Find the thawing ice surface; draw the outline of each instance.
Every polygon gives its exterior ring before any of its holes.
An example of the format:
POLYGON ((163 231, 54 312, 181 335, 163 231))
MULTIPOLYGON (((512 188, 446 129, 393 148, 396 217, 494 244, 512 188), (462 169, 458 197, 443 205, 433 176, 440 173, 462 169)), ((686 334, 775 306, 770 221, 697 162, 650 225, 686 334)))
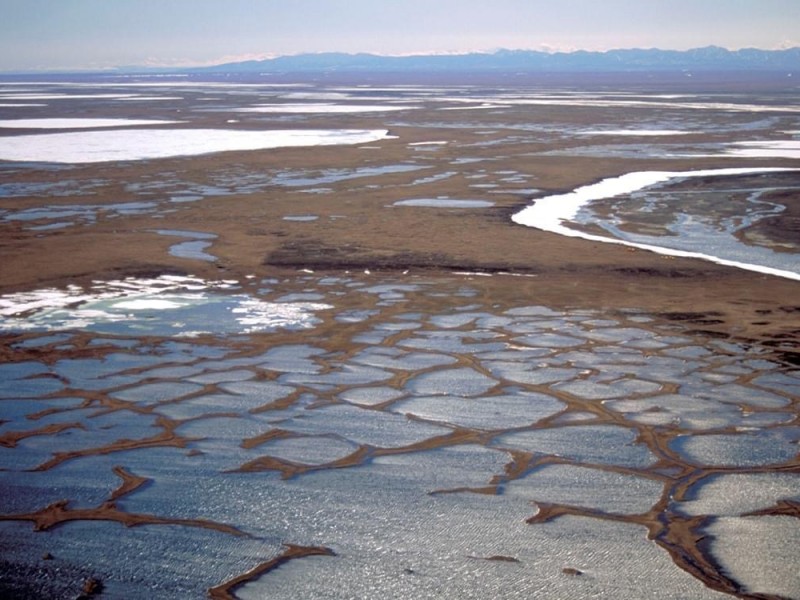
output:
POLYGON ((357 144, 362 144, 383 139, 387 136, 388 130, 280 130, 254 131, 211 129, 126 129, 120 130, 40 134, 0 137, 0 160, 51 163, 91 163, 155 159, 177 156, 189 156, 219 152, 269 149, 273 148, 357 144))
POLYGON ((280 104, 260 105, 246 108, 236 109, 237 112, 265 113, 290 113, 313 114, 369 113, 376 112, 386 112, 408 110, 418 108, 414 106, 388 105, 373 105, 318 103, 288 103, 280 104))
POLYGON ((570 465, 548 465, 508 484, 503 492, 511 497, 524 499, 534 502, 554 503, 593 509, 608 513, 629 514, 646 513, 660 499, 663 492, 663 484, 657 481, 635 476, 570 465))
POLYGON ((797 445, 800 440, 800 427, 785 427, 756 431, 746 431, 734 434, 715 434, 680 437, 675 440, 671 447, 680 452, 690 461, 700 464, 741 467, 780 464, 790 461, 798 455, 797 445))
POLYGON ((404 414, 410 414, 423 419, 444 422, 459 426, 485 430, 502 429, 531 425, 562 410, 566 406, 553 397, 543 394, 518 392, 514 394, 468 398, 446 395, 427 397, 418 397, 397 402, 391 405, 392 411, 404 414))
POLYGON ((0 95, 0 99, 7 100, 50 100, 73 99, 118 99, 133 98, 137 94, 100 93, 77 94, 57 93, 6 93, 0 95))
POLYGON ((431 395, 448 395, 468 397, 473 397, 481 395, 498 385, 497 381, 475 370, 468 368, 446 369, 420 375, 412 379, 406 384, 406 388, 415 394, 420 396, 431 395))
POLYGON ((451 102, 472 103, 480 102, 516 106, 561 106, 615 108, 624 109, 629 108, 680 109, 689 110, 758 113, 783 112, 800 112, 800 108, 793 104, 755 104, 747 102, 729 102, 697 100, 674 101, 677 97, 654 94, 643 95, 639 97, 627 94, 595 94, 583 92, 566 92, 551 94, 518 94, 513 92, 496 94, 495 96, 467 95, 460 97, 438 97, 437 100, 446 100, 451 102))
POLYGON ((800 569, 798 569, 796 549, 800 546, 800 519, 788 516, 762 516, 758 517, 723 517, 710 524, 704 531, 710 538, 711 554, 721 565, 729 576, 743 586, 745 592, 753 594, 768 594, 784 598, 800 598, 800 569))
POLYGON ((682 514, 692 515, 738 516, 745 513, 771 508, 781 500, 792 500, 800 503, 800 479, 793 473, 786 473, 745 473, 723 474, 712 477, 694 487, 690 498, 674 505, 682 514))
MULTIPOLYGON (((230 567, 233 561, 254 567, 265 560, 279 555, 283 549, 278 541, 238 537, 235 544, 230 544, 228 535, 207 529, 183 527, 124 527, 117 523, 83 521, 72 523, 32 538, 31 543, 23 546, 11 543, 4 549, 4 560, 16 562, 41 563, 43 567, 28 576, 28 581, 44 584, 45 595, 34 593, 32 597, 56 600, 70 600, 80 597, 83 582, 100 572, 114 572, 114 576, 102 579, 103 592, 99 597, 132 599, 137 598, 203 598, 208 588, 238 574, 230 567), (81 547, 80 555, 91 556, 91 567, 74 560, 76 543, 81 547), (172 561, 143 561, 141 556, 172 556, 172 561), (51 564, 40 559, 47 554, 57 557, 51 564)), ((30 538, 30 523, 0 523, 0 538, 7 540, 30 538)))
POLYGON ((306 302, 288 303, 267 302, 246 294, 233 293, 231 283, 211 282, 192 277, 162 276, 154 279, 135 279, 98 283, 89 290, 74 285, 66 289, 47 289, 0 296, 0 331, 43 331, 65 329, 83 329, 127 335, 174 335, 191 336, 203 333, 220 334, 252 333, 280 328, 312 328, 318 321, 314 312, 331 308, 328 304, 306 302))
POLYGON ((404 396, 404 392, 395 389, 390 387, 378 386, 380 387, 364 387, 347 390, 339 395, 341 399, 349 403, 361 406, 372 406, 393 401, 404 396))
POLYGON ((425 423, 414 422, 405 416, 381 411, 371 411, 348 405, 336 405, 307 411, 296 417, 281 423, 281 429, 313 435, 340 435, 358 444, 367 444, 378 447, 401 447, 420 442, 439 435, 448 434, 448 429, 425 423))
POLYGON ((660 237, 658 244, 636 242, 588 233, 568 227, 565 223, 575 220, 581 208, 593 201, 631 193, 676 178, 724 176, 797 170, 788 168, 728 168, 678 172, 656 171, 633 172, 578 188, 569 193, 550 196, 535 200, 534 204, 513 215, 512 220, 519 224, 570 237, 577 237, 593 241, 616 244, 642 249, 669 256, 696 258, 739 268, 796 280, 800 280, 800 269, 791 270, 784 268, 785 261, 780 261, 781 269, 771 265, 753 264, 707 253, 667 247, 669 240, 660 237))
POLYGON ((800 140, 761 140, 763 141, 741 142, 737 142, 733 144, 725 150, 725 154, 733 156, 755 158, 800 158, 800 140))
POLYGON ((402 200, 394 202, 392 206, 430 207, 433 208, 486 208, 494 206, 494 202, 489 201, 445 198, 432 198, 428 199, 414 199, 402 200))
POLYGON ((286 221, 299 222, 311 222, 315 221, 319 219, 319 215, 288 215, 281 218, 286 221))
POLYGON ((128 126, 163 125, 179 123, 181 121, 169 120, 116 119, 112 118, 32 118, 28 119, 0 119, 0 128, 70 129, 115 127, 128 126))
MULTIPOLYGON (((687 574, 675 568, 668 556, 647 539, 643 528, 634 525, 615 524, 578 517, 568 517, 534 528, 526 527, 522 521, 525 506, 504 498, 478 496, 459 499, 459 515, 450 510, 455 503, 442 499, 430 506, 420 506, 406 529, 389 538, 377 527, 369 548, 356 548, 344 538, 337 546, 337 557, 315 557, 291 562, 238 590, 236 594, 244 600, 311 598, 371 598, 377 595, 388 600, 415 598, 486 598, 559 600, 566 598, 647 598, 666 600, 677 598, 722 599, 730 596, 710 590, 687 574), (567 568, 576 569, 577 575, 563 572, 567 568), (513 515, 510 521, 501 515, 513 515)), ((376 523, 402 516, 403 506, 385 506, 389 514, 376 523)))
MULTIPOLYGON (((291 559, 234 591, 237 597, 424 598, 721 598, 648 535, 648 528, 696 514, 722 517, 698 530, 730 576, 755 590, 793 590, 794 525, 770 532, 767 517, 748 517, 742 512, 767 509, 800 493, 785 464, 796 451, 797 427, 791 424, 797 370, 774 361, 755 345, 713 340, 664 326, 657 317, 486 302, 459 277, 445 288, 422 276, 391 279, 298 275, 297 279, 213 283, 190 276, 124 280, 0 299, 1 319, 36 326, 0 336, 5 357, 25 356, 0 365, 0 539, 14 581, 26 580, 26 565, 37 569, 39 585, 74 584, 71 592, 44 597, 73 598, 88 575, 102 577, 109 597, 204 597, 208 589, 281 555, 288 544, 330 548, 335 555, 291 559), (148 482, 116 499, 117 512, 145 520, 143 528, 86 519, 38 532, 19 516, 66 498, 66 510, 99 507, 121 483, 117 465, 148 482), (248 326, 236 321, 249 299, 295 311, 295 325, 324 317, 318 327, 236 337, 248 326), (47 311, 73 312, 101 303, 126 311, 126 330, 87 327, 64 332, 47 311), (179 325, 193 330, 194 303, 228 299, 200 316, 216 335, 198 340, 167 337, 179 325), (721 527, 728 518, 759 525, 748 530, 761 546, 757 573, 738 559, 750 552, 733 527, 721 527), (347 299, 335 314, 301 306, 337 301, 347 299), (268 285, 268 303, 245 292, 268 285), (207 528, 234 526, 246 537, 207 528), (655 384, 672 381, 668 394, 655 384), (707 376, 726 370, 723 380, 707 376)), ((203 236, 202 232, 159 230, 162 234, 203 236)))
MULTIPOLYGON (((391 348, 368 349, 354 357, 354 361, 361 364, 387 369, 410 371, 417 371, 429 368, 451 364, 457 361, 453 357, 432 353, 412 353, 404 352, 391 348)), ((411 328, 417 328, 417 324, 411 324, 411 328)))
POLYGON ((664 136, 685 135, 692 132, 680 130, 661 130, 639 129, 610 129, 606 130, 590 130, 578 132, 581 135, 585 135, 598 136, 602 135, 617 136, 628 136, 653 137, 664 136))
POLYGON ((676 425, 688 430, 707 430, 717 427, 722 428, 733 425, 745 427, 751 425, 750 420, 756 415, 770 417, 778 423, 787 418, 785 414, 771 415, 767 413, 745 413, 738 407, 732 404, 696 397, 687 390, 684 394, 663 395, 637 400, 617 400, 605 402, 605 406, 611 410, 617 411, 625 415, 626 419, 649 425, 676 425))
POLYGON ((655 457, 646 446, 637 443, 635 430, 613 425, 577 425, 573 426, 510 433, 499 436, 491 443, 495 448, 516 449, 565 457, 577 461, 588 464, 614 465, 636 467, 644 467, 655 461, 655 457))
POLYGON ((280 172, 269 178, 269 184, 290 187, 320 186, 324 184, 331 184, 364 177, 370 177, 421 170, 428 167, 409 164, 395 164, 397 165, 374 166, 364 166, 351 169, 339 169, 333 168, 316 171, 289 170, 280 172))
POLYGON ((297 463, 308 465, 325 464, 346 457, 358 449, 357 445, 349 441, 333 437, 310 436, 312 437, 301 437, 276 440, 260 447, 259 451, 265 455, 270 456, 297 463))
POLYGON ((434 146, 438 146, 447 145, 450 141, 425 141, 421 142, 412 142, 407 145, 414 147, 434 146))

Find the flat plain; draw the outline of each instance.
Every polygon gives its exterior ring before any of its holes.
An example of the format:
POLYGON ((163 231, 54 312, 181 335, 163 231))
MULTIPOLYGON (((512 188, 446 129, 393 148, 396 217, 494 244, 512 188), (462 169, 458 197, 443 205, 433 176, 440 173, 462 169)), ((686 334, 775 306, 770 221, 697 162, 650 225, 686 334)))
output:
POLYGON ((0 590, 14 597, 73 598, 82 592, 112 598, 329 598, 800 597, 798 559, 800 335, 800 188, 797 86, 784 76, 629 75, 421 81, 109 79, 0 82, 0 544, 0 590), (534 202, 633 172, 751 169, 746 175, 683 177, 585 205, 568 227, 604 242, 518 225, 511 218, 534 202), (683 247, 753 266, 755 271, 677 255, 683 247), (662 254, 612 242, 626 239, 665 248, 662 254), (757 271, 766 262, 788 273, 783 277, 757 271))

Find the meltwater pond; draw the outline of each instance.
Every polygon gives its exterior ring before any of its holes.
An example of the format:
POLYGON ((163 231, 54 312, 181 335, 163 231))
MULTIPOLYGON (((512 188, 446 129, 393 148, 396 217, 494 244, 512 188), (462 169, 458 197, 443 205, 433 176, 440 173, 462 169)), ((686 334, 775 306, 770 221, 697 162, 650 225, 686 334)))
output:
POLYGON ((0 297, 0 350, 8 360, 0 366, 0 542, 6 550, 0 562, 0 592, 23 597, 75 598, 87 578, 101 580, 107 597, 152 598, 370 597, 621 598, 723 598, 746 591, 800 597, 794 554, 796 530, 783 526, 800 493, 791 476, 798 468, 796 419, 800 372, 764 347, 705 337, 647 314, 584 311, 483 300, 469 276, 429 278, 299 275, 284 280, 206 281, 193 276, 131 279, 0 297))
POLYGON ((241 291, 234 282, 208 281, 193 277, 165 275, 157 278, 128 278, 120 281, 98 282, 88 290, 74 285, 64 289, 46 289, 0 296, 0 331, 47 331, 77 329, 120 335, 194 336, 204 334, 245 334, 282 328, 307 328, 318 322, 316 312, 330 308, 327 304, 307 302, 268 302, 241 291))
POLYGON ((171 255, 181 258, 186 258, 212 262, 216 261, 217 257, 204 251, 211 246, 217 235, 205 232, 190 231, 184 230, 155 230, 155 232, 161 235, 172 236, 181 238, 185 238, 189 241, 184 241, 171 246, 169 251, 171 255))

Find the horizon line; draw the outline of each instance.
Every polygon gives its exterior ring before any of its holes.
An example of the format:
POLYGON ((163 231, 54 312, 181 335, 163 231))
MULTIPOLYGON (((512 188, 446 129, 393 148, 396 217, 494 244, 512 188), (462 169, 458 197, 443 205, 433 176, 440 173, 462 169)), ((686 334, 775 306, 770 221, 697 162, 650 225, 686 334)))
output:
POLYGON ((582 53, 591 54, 607 54, 615 52, 636 51, 652 51, 682 53, 688 53, 699 50, 717 49, 732 53, 743 51, 780 52, 800 50, 800 44, 784 47, 763 48, 754 46, 728 47, 712 44, 684 49, 668 48, 653 46, 647 47, 637 46, 602 49, 591 49, 581 48, 559 49, 543 47, 500 47, 485 49, 442 51, 418 51, 401 53, 362 51, 323 50, 276 54, 268 53, 221 57, 217 59, 204 61, 183 61, 179 60, 172 62, 157 59, 143 64, 101 66, 45 67, 22 69, 1 69, 0 75, 19 75, 88 73, 108 73, 118 71, 172 69, 198 69, 250 62, 268 62, 283 58, 306 56, 338 55, 354 57, 359 56, 372 56, 382 58, 402 58, 447 56, 454 57, 476 55, 493 55, 505 52, 534 53, 552 56, 582 53))

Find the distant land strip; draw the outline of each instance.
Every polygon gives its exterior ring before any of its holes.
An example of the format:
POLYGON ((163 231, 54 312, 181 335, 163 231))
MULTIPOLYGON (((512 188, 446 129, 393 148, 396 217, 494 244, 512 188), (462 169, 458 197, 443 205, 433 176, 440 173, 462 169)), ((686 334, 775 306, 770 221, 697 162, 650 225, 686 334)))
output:
POLYGON ((390 56, 362 53, 312 53, 282 56, 269 59, 227 63, 213 66, 183 69, 190 72, 253 72, 270 73, 293 72, 382 72, 426 71, 431 72, 470 72, 483 71, 512 72, 585 72, 654 71, 795 71, 800 73, 800 47, 778 50, 747 49, 729 50, 715 45, 683 51, 654 49, 623 49, 604 51, 581 51, 552 53, 529 50, 499 50, 491 53, 479 52, 460 54, 436 54, 401 56, 390 56))

